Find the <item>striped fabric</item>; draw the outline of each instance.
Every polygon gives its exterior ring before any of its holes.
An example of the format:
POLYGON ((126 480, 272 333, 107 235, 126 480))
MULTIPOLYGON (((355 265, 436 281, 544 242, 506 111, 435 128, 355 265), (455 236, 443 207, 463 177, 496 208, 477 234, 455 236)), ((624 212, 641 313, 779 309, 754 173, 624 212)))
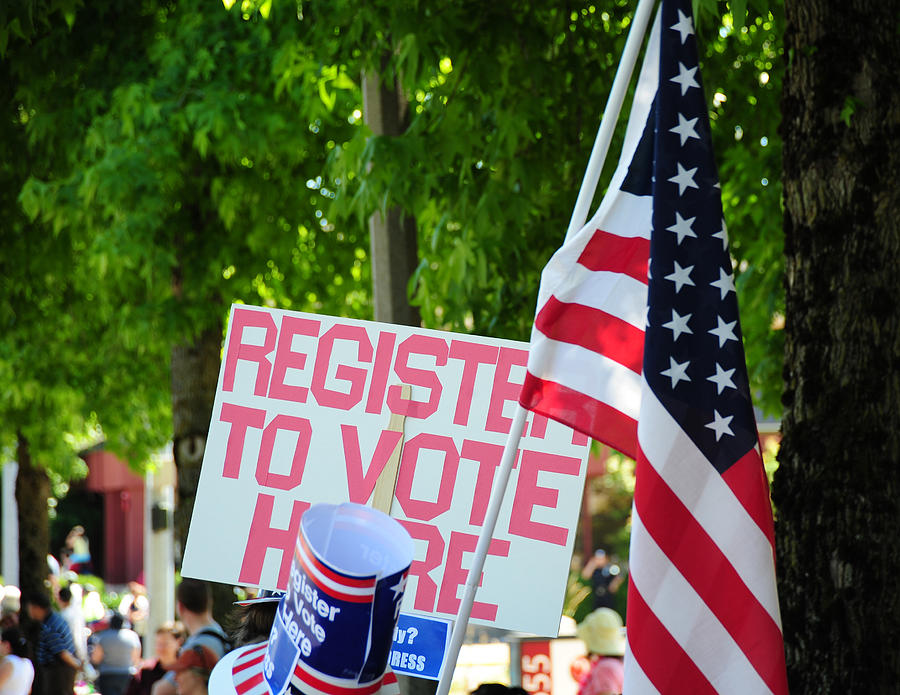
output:
MULTIPOLYGON (((210 685, 210 693, 215 692, 219 695, 273 695, 264 676, 263 670, 269 642, 241 647, 225 657, 221 667, 214 672, 210 685)), ((396 676, 389 667, 381 678, 370 684, 357 684, 327 676, 305 666, 300 662, 295 667, 285 695, 399 695, 399 688, 396 676)))
POLYGON ((700 76, 689 0, 663 0, 649 43, 627 129, 624 150, 608 192, 591 222, 568 238, 543 273, 527 374, 520 401, 524 407, 566 423, 636 459, 636 481, 631 538, 625 693, 787 693, 783 642, 775 584, 773 523, 747 377, 732 270, 700 76))

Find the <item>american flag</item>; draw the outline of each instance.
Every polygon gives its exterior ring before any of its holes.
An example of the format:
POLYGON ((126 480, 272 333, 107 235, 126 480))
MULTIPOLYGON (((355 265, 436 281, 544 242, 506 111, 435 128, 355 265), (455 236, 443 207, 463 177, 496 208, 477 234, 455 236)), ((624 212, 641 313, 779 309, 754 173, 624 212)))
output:
POLYGON ((544 270, 521 405, 565 423, 636 459, 636 485, 632 518, 625 693, 787 693, 783 640, 775 582, 773 521, 749 388, 720 191, 711 145, 707 108, 700 79, 690 0, 664 0, 653 27, 629 120, 622 155, 608 192, 591 222, 568 238, 544 270))

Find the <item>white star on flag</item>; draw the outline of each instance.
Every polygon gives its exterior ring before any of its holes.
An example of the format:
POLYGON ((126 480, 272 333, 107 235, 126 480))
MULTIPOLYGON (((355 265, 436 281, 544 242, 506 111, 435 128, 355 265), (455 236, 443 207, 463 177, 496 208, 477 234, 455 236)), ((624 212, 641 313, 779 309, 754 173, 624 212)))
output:
POLYGON ((699 118, 687 119, 679 112, 678 117, 679 122, 677 126, 670 128, 669 132, 673 132, 679 135, 680 139, 680 143, 683 147, 685 143, 689 138, 700 139, 695 127, 695 126, 699 118))
POLYGON ((688 69, 679 61, 679 75, 670 79, 671 81, 680 84, 682 96, 686 93, 688 89, 692 87, 699 88, 699 84, 695 80, 694 76, 698 68, 696 67, 688 69))
POLYGON ((669 28, 679 32, 682 44, 684 43, 688 36, 694 33, 692 18, 683 14, 679 9, 678 12, 679 21, 669 28))
POLYGON ((732 376, 735 372, 734 368, 727 370, 724 369, 716 362, 716 374, 707 377, 707 380, 716 384, 718 394, 721 394, 725 388, 737 388, 733 381, 732 376))
POLYGON ((737 321, 726 322, 719 316, 717 316, 717 327, 709 330, 709 333, 718 337, 720 349, 728 340, 737 340, 737 337, 734 332, 737 321))
POLYGON ((676 295, 684 285, 696 286, 690 277, 690 274, 693 269, 693 265, 682 268, 676 260, 674 264, 675 267, 674 272, 664 278, 664 279, 673 281, 676 286, 676 295))
POLYGON ((683 195, 685 188, 699 188, 697 184, 694 182, 693 178, 698 168, 697 167, 687 170, 679 162, 677 165, 678 172, 676 176, 669 178, 668 181, 678 184, 679 188, 679 195, 683 195))
POLYGON ((721 295, 721 299, 724 299, 728 292, 734 292, 735 290, 733 275, 720 268, 719 271, 720 275, 719 280, 711 282, 710 285, 719 289, 721 295))
POLYGON ((716 409, 714 412, 714 418, 713 422, 706 424, 705 427, 714 430, 716 434, 716 439, 718 442, 725 433, 731 436, 734 434, 730 427, 730 423, 734 416, 721 416, 716 409))
POLYGON ((673 308, 672 313, 672 320, 662 325, 663 327, 671 329, 673 332, 673 342, 677 341, 677 340, 681 334, 693 334, 693 331, 688 327, 688 322, 693 314, 679 315, 673 308))
POLYGON ((692 217, 687 219, 682 218, 681 214, 676 211, 676 222, 671 226, 667 227, 667 230, 674 232, 677 236, 677 243, 680 244, 686 236, 697 238, 692 228, 692 225, 696 217, 692 217))
POLYGON ((674 388, 679 381, 690 381, 690 378, 686 374, 686 370, 690 363, 690 361, 686 361, 683 363, 678 363, 671 356, 669 359, 670 363, 669 369, 661 371, 661 375, 669 377, 672 383, 672 388, 674 388))

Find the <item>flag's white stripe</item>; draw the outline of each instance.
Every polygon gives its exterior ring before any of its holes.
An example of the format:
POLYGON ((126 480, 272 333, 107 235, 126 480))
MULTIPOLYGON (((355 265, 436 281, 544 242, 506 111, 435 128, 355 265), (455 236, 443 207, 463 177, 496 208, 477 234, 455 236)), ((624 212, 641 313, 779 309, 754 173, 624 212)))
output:
POLYGON ((652 612, 719 693, 731 695, 757 695, 771 691, 737 644, 699 596, 657 545, 643 525, 635 508, 632 517, 632 538, 629 562, 634 583, 652 612))
POLYGON ((647 311, 647 285, 629 276, 614 272, 600 271, 593 271, 577 264, 570 274, 571 282, 553 295, 559 300, 568 303, 575 303, 601 310, 630 324, 641 331, 645 331, 647 311))
MULTIPOLYGON (((260 683, 249 689, 242 692, 242 695, 271 695, 271 691, 268 686, 268 685, 264 678, 260 683)), ((242 686, 244 680, 238 680, 235 684, 235 689, 242 686)), ((211 694, 214 691, 210 690, 211 694)))
POLYGON ((649 462, 679 499, 690 511, 733 566, 749 589, 777 624, 781 626, 775 575, 773 550, 768 539, 708 460, 684 432, 644 381, 638 428, 638 441, 649 462))
POLYGON ((629 695, 660 695, 659 691, 651 682, 631 652, 630 645, 626 642, 626 652, 624 661, 625 667, 625 692, 629 695))
POLYGON ((626 367, 605 356, 576 345, 552 340, 535 329, 533 333, 531 350, 529 356, 528 371, 538 378, 555 382, 602 402, 636 420, 640 411, 641 377, 626 367))
POLYGON ((617 190, 614 195, 607 195, 611 202, 590 221, 588 226, 592 229, 600 229, 608 233, 615 234, 622 237, 650 239, 652 227, 652 196, 639 196, 623 190, 617 190))

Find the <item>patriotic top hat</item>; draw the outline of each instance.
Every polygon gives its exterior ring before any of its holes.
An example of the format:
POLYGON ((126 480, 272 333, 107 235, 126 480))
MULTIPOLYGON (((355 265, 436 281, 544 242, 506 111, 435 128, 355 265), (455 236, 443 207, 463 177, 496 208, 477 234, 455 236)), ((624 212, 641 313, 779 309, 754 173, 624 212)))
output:
POLYGON ((412 539, 398 522, 382 512, 358 504, 346 503, 338 505, 318 504, 309 508, 301 519, 286 594, 281 598, 268 641, 235 649, 218 662, 209 682, 209 693, 243 695, 398 695, 397 679, 387 664, 392 638, 414 550, 412 539))

